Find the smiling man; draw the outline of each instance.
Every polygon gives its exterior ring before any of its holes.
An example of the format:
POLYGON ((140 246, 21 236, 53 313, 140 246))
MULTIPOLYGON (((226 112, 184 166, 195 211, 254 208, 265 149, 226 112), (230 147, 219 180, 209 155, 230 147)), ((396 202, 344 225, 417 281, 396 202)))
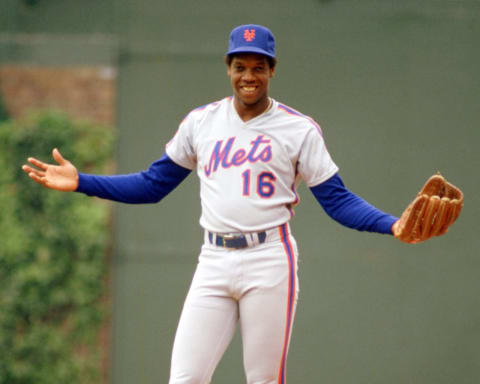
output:
POLYGON ((245 121, 257 115, 266 110, 270 103, 268 96, 269 86, 269 81, 273 77, 276 62, 275 55, 275 41, 273 35, 267 28, 261 26, 252 25, 248 26, 241 26, 233 30, 230 36, 229 47, 225 60, 227 65, 227 73, 230 78, 235 97, 234 104, 239 114, 245 121))
POLYGON ((267 109, 270 103, 268 96, 269 80, 273 77, 274 69, 265 56, 258 54, 239 54, 228 59, 227 64, 227 73, 230 78, 233 91, 234 91, 234 104, 237 111, 243 120, 248 120, 256 116, 267 109))
POLYGON ((239 322, 241 326, 245 373, 248 384, 284 384, 286 380, 286 362, 299 288, 297 273, 298 250, 289 223, 298 200, 296 189, 301 179, 305 182, 328 215, 343 225, 354 229, 391 235, 398 225, 398 219, 377 209, 346 189, 325 144, 319 125, 309 117, 269 97, 269 83, 275 72, 275 38, 268 28, 258 25, 242 25, 232 30, 225 60, 234 95, 192 110, 181 123, 174 137, 166 146, 166 153, 145 171, 126 175, 100 176, 81 173, 54 148, 53 156, 59 165, 48 164, 33 158, 23 168, 32 179, 46 187, 64 191, 74 191, 126 203, 156 203, 169 193, 195 169, 200 180, 200 194, 202 210, 200 222, 205 234, 196 271, 179 321, 172 353, 170 384, 210 384, 215 369, 229 344, 239 322))

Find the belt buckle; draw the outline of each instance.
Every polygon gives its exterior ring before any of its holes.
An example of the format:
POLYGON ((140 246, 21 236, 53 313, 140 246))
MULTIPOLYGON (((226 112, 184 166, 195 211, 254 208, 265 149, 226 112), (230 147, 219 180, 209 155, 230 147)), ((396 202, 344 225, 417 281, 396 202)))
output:
POLYGON ((233 247, 229 247, 226 245, 226 241, 236 239, 234 238, 238 237, 233 234, 227 234, 222 236, 223 247, 230 250, 237 249, 233 247))

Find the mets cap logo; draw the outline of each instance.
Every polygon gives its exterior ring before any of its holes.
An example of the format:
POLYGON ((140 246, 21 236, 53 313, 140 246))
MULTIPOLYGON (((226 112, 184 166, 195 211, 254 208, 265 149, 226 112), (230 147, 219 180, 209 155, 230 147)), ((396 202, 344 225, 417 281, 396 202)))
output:
POLYGON ((244 34, 243 36, 246 42, 250 42, 254 40, 255 38, 255 29, 245 29, 244 34))

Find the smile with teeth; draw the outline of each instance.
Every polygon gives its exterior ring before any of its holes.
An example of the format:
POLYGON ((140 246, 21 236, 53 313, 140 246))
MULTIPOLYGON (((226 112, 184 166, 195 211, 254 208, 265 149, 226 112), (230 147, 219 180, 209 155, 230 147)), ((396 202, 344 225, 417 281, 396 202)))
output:
POLYGON ((256 90, 256 87, 254 86, 243 86, 242 89, 243 90, 247 92, 252 92, 256 90))

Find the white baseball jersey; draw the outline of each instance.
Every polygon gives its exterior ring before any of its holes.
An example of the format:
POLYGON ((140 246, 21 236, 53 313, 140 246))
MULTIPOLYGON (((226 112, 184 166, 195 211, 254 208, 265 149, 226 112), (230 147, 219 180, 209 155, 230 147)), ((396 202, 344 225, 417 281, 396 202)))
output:
POLYGON ((180 125, 176 134, 166 147, 167 154, 174 162, 188 169, 196 168, 200 181, 200 190, 202 209, 200 225, 207 230, 219 233, 248 232, 257 231, 278 226, 288 221, 293 215, 293 206, 298 203, 296 188, 302 178, 308 186, 317 185, 334 175, 338 170, 325 145, 320 128, 312 119, 272 99, 271 107, 260 115, 245 122, 239 116, 234 106, 232 96, 196 109, 189 113, 180 125))

